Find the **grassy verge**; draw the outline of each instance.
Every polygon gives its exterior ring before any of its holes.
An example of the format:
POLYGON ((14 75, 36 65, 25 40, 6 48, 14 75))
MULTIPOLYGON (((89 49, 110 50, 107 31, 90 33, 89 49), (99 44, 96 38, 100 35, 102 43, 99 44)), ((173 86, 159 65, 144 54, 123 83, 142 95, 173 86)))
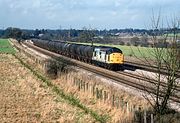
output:
POLYGON ((55 93, 63 98, 68 101, 71 105, 76 106, 83 110, 87 113, 91 115, 93 117, 99 122, 104 123, 108 121, 109 117, 110 116, 105 115, 101 116, 103 115, 100 115, 96 112, 88 108, 84 105, 81 102, 80 104, 80 100, 76 98, 71 95, 68 95, 64 93, 64 91, 57 86, 53 84, 52 83, 52 82, 45 77, 43 76, 37 71, 31 68, 31 66, 22 61, 17 55, 13 54, 15 57, 16 58, 19 60, 22 65, 28 69, 38 78, 42 81, 47 84, 47 86, 51 88, 55 93))
POLYGON ((11 54, 15 53, 15 50, 14 49, 8 40, 9 39, 0 39, 0 53, 10 53, 11 54))

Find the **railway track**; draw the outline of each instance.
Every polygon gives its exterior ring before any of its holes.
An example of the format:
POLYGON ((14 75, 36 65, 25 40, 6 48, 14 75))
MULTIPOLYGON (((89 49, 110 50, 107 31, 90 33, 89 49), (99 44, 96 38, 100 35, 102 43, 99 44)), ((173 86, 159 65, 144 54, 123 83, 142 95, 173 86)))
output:
MULTIPOLYGON (((145 82, 145 78, 143 78, 140 76, 135 75, 137 76, 131 74, 131 75, 124 72, 116 72, 112 71, 102 68, 85 63, 63 56, 59 54, 55 53, 49 51, 35 46, 29 43, 23 43, 27 46, 41 53, 51 57, 56 60, 60 58, 64 60, 63 61, 70 63, 71 63, 76 66, 84 69, 102 76, 113 80, 118 84, 122 84, 127 85, 136 89, 137 89, 148 92, 149 93, 155 94, 156 91, 152 84, 156 84, 154 83, 149 83, 148 86, 143 84, 142 82, 143 80, 146 84, 147 83, 147 79, 145 82), (152 86, 149 86, 150 85, 152 86)), ((170 97, 171 100, 175 102, 180 103, 180 96, 178 95, 174 95, 170 97)), ((180 89, 180 88, 178 88, 178 92, 180 89)), ((19 47, 18 49, 20 49, 19 47)))
MULTIPOLYGON (((140 75, 130 73, 128 72, 122 71, 118 71, 118 73, 123 75, 128 76, 132 78, 133 78, 143 81, 148 83, 146 84, 150 83, 154 85, 158 83, 157 82, 155 79, 152 79, 148 76, 142 75, 138 74, 140 75)), ((162 81, 161 86, 163 87, 167 87, 167 84, 166 86, 165 82, 162 81)), ((178 85, 175 89, 176 91, 180 91, 180 86, 178 85)))
MULTIPOLYGON (((156 66, 144 64, 138 63, 137 62, 125 61, 125 68, 136 69, 140 69, 149 71, 157 73, 159 72, 156 70, 158 70, 156 66)), ((164 75, 168 75, 167 69, 163 68, 162 68, 160 72, 160 73, 164 75)), ((180 78, 180 69, 175 75, 176 77, 180 78)))

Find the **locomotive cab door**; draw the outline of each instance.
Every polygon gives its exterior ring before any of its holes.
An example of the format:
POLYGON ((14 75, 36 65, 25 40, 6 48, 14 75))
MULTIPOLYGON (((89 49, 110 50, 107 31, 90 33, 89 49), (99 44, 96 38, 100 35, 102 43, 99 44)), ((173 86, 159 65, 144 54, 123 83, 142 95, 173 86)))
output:
POLYGON ((106 62, 106 52, 102 51, 100 53, 100 61, 102 62, 106 62))
POLYGON ((93 53, 93 58, 92 59, 100 62, 104 62, 105 64, 106 60, 106 52, 102 50, 98 49, 100 48, 95 48, 94 52, 93 53))
POLYGON ((95 48, 93 54, 93 58, 91 59, 95 60, 98 60, 100 57, 100 49, 95 48))

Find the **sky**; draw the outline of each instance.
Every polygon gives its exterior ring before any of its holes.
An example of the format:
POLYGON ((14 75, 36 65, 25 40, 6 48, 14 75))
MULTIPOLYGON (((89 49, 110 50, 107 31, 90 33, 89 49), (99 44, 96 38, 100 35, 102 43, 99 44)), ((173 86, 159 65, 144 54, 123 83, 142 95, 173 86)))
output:
POLYGON ((16 27, 26 29, 71 29, 69 28, 78 29, 82 29, 83 27, 95 29, 112 29, 116 28, 118 29, 131 28, 135 28, 146 29, 151 25, 151 21, 152 15, 158 15, 159 11, 163 20, 168 20, 174 17, 180 18, 180 0, 0 0, 0 29, 4 29, 8 27, 16 27))

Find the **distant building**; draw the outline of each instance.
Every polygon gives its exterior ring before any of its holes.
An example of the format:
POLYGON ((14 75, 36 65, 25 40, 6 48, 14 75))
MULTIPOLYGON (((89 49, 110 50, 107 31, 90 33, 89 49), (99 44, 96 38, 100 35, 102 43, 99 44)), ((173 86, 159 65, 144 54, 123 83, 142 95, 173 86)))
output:
POLYGON ((45 34, 39 34, 38 37, 41 37, 45 34))

